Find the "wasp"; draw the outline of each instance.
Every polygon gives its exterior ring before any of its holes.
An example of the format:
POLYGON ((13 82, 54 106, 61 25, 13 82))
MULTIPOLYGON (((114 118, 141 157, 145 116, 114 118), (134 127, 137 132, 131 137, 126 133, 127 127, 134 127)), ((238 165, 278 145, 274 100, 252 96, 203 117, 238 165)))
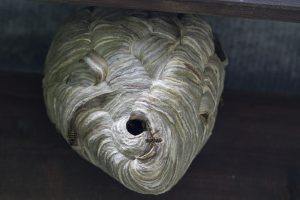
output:
POLYGON ((146 143, 148 143, 153 144, 162 142, 162 139, 157 136, 157 133, 160 131, 155 131, 155 132, 151 134, 151 131, 150 134, 150 138, 148 138, 146 139, 146 143))

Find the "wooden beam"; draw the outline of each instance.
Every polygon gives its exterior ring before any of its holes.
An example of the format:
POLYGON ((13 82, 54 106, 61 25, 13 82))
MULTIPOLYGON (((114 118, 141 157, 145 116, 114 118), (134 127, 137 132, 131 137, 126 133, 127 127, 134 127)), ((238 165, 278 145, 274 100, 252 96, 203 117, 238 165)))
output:
POLYGON ((137 9, 142 9, 158 11, 187 13, 196 13, 206 15, 228 16, 248 18, 261 19, 295 22, 300 22, 300 0, 150 0, 152 1, 146 0, 47 0, 51 2, 55 2, 77 4, 98 6, 137 9))

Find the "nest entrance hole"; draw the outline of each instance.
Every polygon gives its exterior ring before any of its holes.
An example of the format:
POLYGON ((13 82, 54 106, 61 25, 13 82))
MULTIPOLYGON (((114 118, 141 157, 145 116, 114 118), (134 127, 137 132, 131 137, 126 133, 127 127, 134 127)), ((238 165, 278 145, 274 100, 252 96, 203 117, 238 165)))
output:
POLYGON ((131 119, 133 120, 128 120, 126 124, 126 128, 129 133, 135 136, 140 134, 145 131, 146 131, 146 125, 145 121, 137 119, 131 119))

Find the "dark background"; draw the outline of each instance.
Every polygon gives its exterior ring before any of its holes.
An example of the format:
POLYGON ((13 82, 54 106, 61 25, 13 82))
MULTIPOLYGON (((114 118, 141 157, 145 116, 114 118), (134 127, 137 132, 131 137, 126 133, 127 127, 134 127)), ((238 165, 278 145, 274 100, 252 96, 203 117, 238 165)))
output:
POLYGON ((185 175, 171 191, 159 196, 143 195, 130 191, 112 178, 77 155, 56 131, 54 125, 50 123, 45 110, 42 93, 43 66, 46 54, 53 36, 66 17, 81 7, 58 4, 42 3, 38 1, 8 0, 0 0, 0 7, 0 200, 111 200, 117 199, 128 200, 140 199, 229 200, 300 200, 300 96, 300 24, 221 17, 206 17, 219 37, 230 60, 227 70, 224 92, 213 134, 201 152, 195 159, 185 175))

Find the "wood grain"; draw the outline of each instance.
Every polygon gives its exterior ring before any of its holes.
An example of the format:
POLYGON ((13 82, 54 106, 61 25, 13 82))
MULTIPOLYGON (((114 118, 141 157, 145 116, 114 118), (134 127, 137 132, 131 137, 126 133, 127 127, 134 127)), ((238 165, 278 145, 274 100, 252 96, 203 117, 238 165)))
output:
POLYGON ((124 8, 141 9, 160 11, 171 12, 196 13, 206 15, 211 15, 228 16, 249 18, 274 20, 296 22, 300 23, 300 1, 296 0, 242 0, 244 1, 236 0, 163 0, 150 0, 152 1, 144 0, 47 0, 51 2, 56 2, 76 4, 110 7, 124 8))
POLYGON ((295 200, 300 199, 300 137, 299 114, 300 110, 299 97, 288 97, 273 95, 264 95, 236 93, 225 91, 213 135, 203 150, 195 159, 185 176, 171 191, 159 196, 141 195, 129 190, 97 168, 85 161, 76 154, 56 131, 54 127, 47 118, 42 97, 41 76, 37 75, 0 72, 0 118, 1 122, 0 131, 0 200, 29 199, 53 199, 57 200, 74 199, 107 200, 122 199, 126 200, 143 199, 178 199, 241 200, 252 200, 256 199, 273 200, 295 200))

